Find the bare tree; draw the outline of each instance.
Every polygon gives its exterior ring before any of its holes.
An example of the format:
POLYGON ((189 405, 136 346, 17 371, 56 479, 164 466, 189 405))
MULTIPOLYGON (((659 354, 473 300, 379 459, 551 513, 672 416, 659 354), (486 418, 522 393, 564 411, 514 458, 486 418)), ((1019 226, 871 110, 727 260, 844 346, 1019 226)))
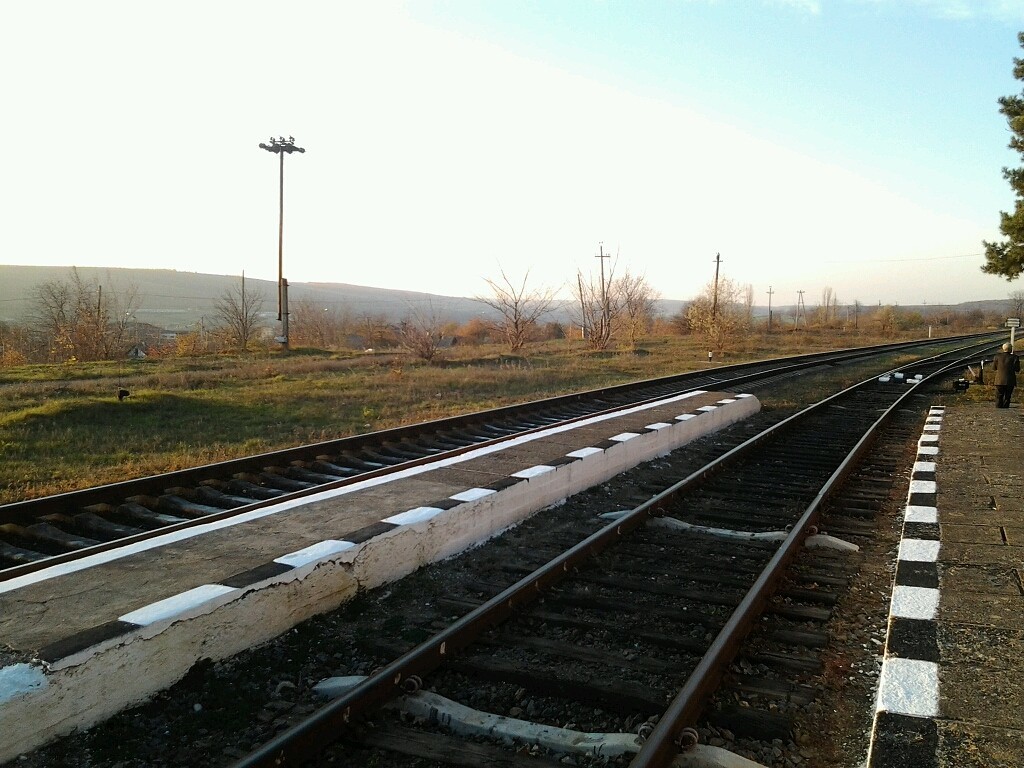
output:
POLYGON ((36 357, 52 361, 111 359, 120 349, 125 338, 130 316, 139 308, 138 290, 133 285, 119 293, 107 286, 106 293, 97 280, 85 281, 76 269, 72 268, 70 280, 51 280, 37 286, 33 294, 33 304, 29 314, 29 321, 34 331, 36 357))
POLYGON ((639 339, 649 332, 655 318, 655 309, 658 293, 649 285, 644 277, 631 275, 628 270, 612 285, 612 292, 616 299, 616 305, 620 310, 616 318, 616 324, 622 331, 631 349, 635 348, 639 339))
POLYGON ((244 351, 248 349, 248 345, 255 337, 262 324, 260 317, 264 301, 263 294, 251 288, 247 290, 244 275, 239 286, 226 290, 216 302, 214 307, 218 330, 228 343, 244 351))
POLYGON ((599 277, 584 277, 582 272, 577 272, 577 284, 574 297, 574 319, 583 330, 583 335, 593 349, 607 349, 613 337, 613 320, 620 311, 620 298, 614 289, 615 281, 614 272, 616 267, 614 260, 610 268, 606 273, 603 269, 599 277))
POLYGON ((326 307, 309 299, 304 299, 295 303, 290 318, 290 334, 294 342, 312 345, 324 349, 336 346, 343 340, 347 329, 352 323, 348 313, 326 307))
POLYGON ((715 287, 713 283, 709 283, 700 295, 693 300, 686 310, 687 325, 693 331, 703 336, 711 351, 721 351, 739 334, 751 329, 744 303, 744 291, 733 281, 727 278, 723 278, 718 281, 717 294, 717 308, 715 308, 715 287))
POLYGON ((518 286, 512 282, 503 269, 501 271, 502 282, 485 279, 494 294, 490 297, 482 296, 475 299, 497 311, 502 318, 495 324, 496 331, 500 333, 512 352, 522 348, 529 339, 529 335, 537 324, 539 319, 549 312, 554 301, 555 289, 527 289, 528 270, 518 286))
POLYGON ((398 339, 401 346, 418 358, 426 362, 430 362, 434 360, 441 348, 445 323, 431 303, 425 309, 411 308, 409 313, 400 323, 398 327, 398 339))
POLYGON ((1018 290, 1011 292, 1008 296, 1010 303, 1010 311, 1012 317, 1020 318, 1024 317, 1024 290, 1018 290))

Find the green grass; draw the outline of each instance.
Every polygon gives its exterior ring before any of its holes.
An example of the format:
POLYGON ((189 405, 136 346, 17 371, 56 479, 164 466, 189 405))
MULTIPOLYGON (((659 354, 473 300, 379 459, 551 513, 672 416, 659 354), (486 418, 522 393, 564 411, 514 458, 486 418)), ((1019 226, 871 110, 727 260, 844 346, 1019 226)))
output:
MULTIPOLYGON (((402 355, 343 355, 313 350, 252 356, 23 366, 0 371, 0 504, 149 475, 374 430, 707 367, 706 350, 691 338, 669 337, 646 340, 641 353, 617 350, 594 352, 571 340, 531 345, 525 354, 510 355, 497 346, 454 348, 433 365, 421 364, 402 355), (116 392, 123 385, 132 395, 119 403, 116 392)), ((715 361, 715 365, 837 347, 857 346, 873 340, 800 333, 772 336, 770 347, 763 337, 751 337, 715 361)))

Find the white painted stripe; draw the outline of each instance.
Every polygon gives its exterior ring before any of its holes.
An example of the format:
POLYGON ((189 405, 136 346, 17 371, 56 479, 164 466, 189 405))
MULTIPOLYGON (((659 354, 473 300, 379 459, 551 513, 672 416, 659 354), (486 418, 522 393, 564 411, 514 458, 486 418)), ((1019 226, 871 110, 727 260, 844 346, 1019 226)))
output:
POLYGON ((753 397, 753 395, 748 393, 741 393, 743 394, 738 394, 736 395, 736 399, 748 398, 753 397))
POLYGON ((676 416, 675 419, 678 421, 685 421, 690 420, 697 417, 697 414, 690 413, 687 413, 676 416))
POLYGON ((909 488, 909 494, 932 494, 937 492, 937 484, 935 481, 917 480, 911 480, 909 488))
POLYGON ((876 710, 919 717, 937 717, 939 713, 938 665, 932 662, 894 657, 889 657, 884 660, 880 676, 876 710))
POLYGON ((715 405, 708 405, 697 408, 697 411, 710 412, 715 410, 719 407, 715 405))
POLYGON ((932 540, 910 539, 904 539, 900 542, 899 551, 899 559, 902 560, 916 562, 936 562, 940 551, 940 542, 932 540))
POLYGON ((187 614, 194 616, 209 612, 228 601, 237 594, 241 594, 242 590, 218 584, 206 584, 154 603, 120 616, 119 621, 145 626, 187 614))
POLYGON ((890 613, 893 617, 934 621, 937 614, 939 602, 939 590, 934 588, 926 588, 909 586, 895 585, 893 589, 890 613))
POLYGON ((928 435, 922 435, 919 441, 919 445, 923 443, 927 443, 938 442, 940 436, 936 435, 926 434, 928 435))
POLYGON ((384 519, 383 522, 391 523, 397 525, 409 525, 425 521, 430 519, 441 513, 444 510, 434 507, 417 507, 384 519))
POLYGON ((941 424, 926 424, 923 426, 923 430, 929 432, 936 432, 941 430, 941 424))
POLYGON ((939 446, 918 446, 918 455, 928 455, 933 456, 938 455, 939 451, 939 446))
POLYGON ((611 437, 610 440, 617 442, 625 442, 640 436, 638 433, 628 432, 624 432, 611 437))
POLYGON ((926 417, 926 423, 941 423, 943 420, 943 416, 939 415, 930 415, 926 417))
POLYGON ((878 381, 881 383, 887 383, 891 380, 891 376, 886 375, 878 377, 878 381))
POLYGON ((728 399, 723 399, 716 402, 720 405, 729 404, 737 401, 735 398, 726 398, 728 399))
POLYGON ((118 560, 129 556, 200 536, 212 531, 224 529, 309 504, 316 503, 468 461, 515 446, 619 417, 668 405, 706 394, 705 390, 693 391, 609 413, 597 415, 568 424, 559 425, 525 435, 516 436, 502 442, 480 447, 457 455, 410 467, 388 475, 365 479, 345 486, 320 492, 274 504, 229 518, 154 537, 135 544, 100 553, 71 562, 52 566, 0 583, 0 594, 118 560))
POLYGON ((648 425, 644 428, 651 430, 659 430, 671 427, 673 425, 669 423, 665 422, 659 422, 652 424, 648 425))
POLYGON ((477 488, 472 488, 448 497, 454 500, 470 502, 497 492, 493 489, 477 488))
POLYGON ((920 472, 927 473, 934 473, 936 470, 936 462, 932 461, 915 461, 912 472, 916 473, 920 472))
POLYGON ((523 479, 527 479, 541 475, 551 471, 555 468, 547 465, 538 465, 513 473, 512 476, 523 479))
POLYGON ((297 568, 326 559, 332 556, 355 546, 353 542, 337 540, 326 540, 274 559, 276 563, 287 565, 297 568))
POLYGON ((918 523, 938 523, 938 512, 937 507, 920 505, 907 505, 905 509, 904 518, 905 522, 918 523))
POLYGON ((565 454, 569 457, 582 458, 592 455, 596 453, 603 453, 602 449, 594 447, 588 447, 580 449, 565 454))

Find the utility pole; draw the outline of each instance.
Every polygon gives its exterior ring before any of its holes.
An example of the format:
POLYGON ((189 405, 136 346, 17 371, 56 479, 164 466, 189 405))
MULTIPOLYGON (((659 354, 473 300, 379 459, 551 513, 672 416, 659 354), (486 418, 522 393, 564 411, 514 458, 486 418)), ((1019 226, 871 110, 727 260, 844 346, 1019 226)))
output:
POLYGON ((587 324, 588 314, 586 310, 586 300, 582 283, 582 277, 578 272, 578 287, 581 304, 581 338, 585 340, 587 337, 587 324))
POLYGON ((772 318, 772 300, 773 290, 771 284, 767 292, 768 296, 768 320, 767 329, 769 333, 771 332, 772 318))
POLYGON ((605 280, 604 259, 608 258, 612 255, 603 253, 603 241, 599 245, 599 254, 595 256, 600 259, 601 270, 600 274, 601 280, 601 298, 602 304, 601 327, 600 339, 605 342, 608 338, 608 332, 610 325, 610 314, 608 300, 607 286, 605 280))
POLYGON ((719 267, 721 262, 720 253, 716 253, 715 265, 715 273, 713 289, 712 323, 715 320, 717 311, 718 294, 719 267))
POLYGON ((279 155, 279 244, 278 315, 278 319, 282 324, 282 335, 276 339, 282 344, 282 349, 287 350, 289 344, 288 331, 287 282, 283 276, 283 202, 284 182, 283 178, 284 160, 284 155, 295 152, 304 153, 304 148, 295 146, 295 139, 290 136, 286 139, 282 137, 276 138, 270 137, 269 144, 259 143, 260 148, 279 155))
POLYGON ((799 328, 800 320, 803 315, 804 325, 806 329, 806 322, 804 298, 804 290, 798 290, 798 300, 796 320, 796 327, 799 328))

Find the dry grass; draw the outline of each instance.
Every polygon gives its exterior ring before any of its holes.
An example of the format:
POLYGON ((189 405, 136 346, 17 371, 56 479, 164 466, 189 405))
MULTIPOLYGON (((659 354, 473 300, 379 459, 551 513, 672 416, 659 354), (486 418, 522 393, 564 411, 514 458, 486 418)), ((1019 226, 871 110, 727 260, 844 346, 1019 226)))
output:
MULTIPOLYGON (((0 503, 6 503, 308 443, 573 392, 705 368, 707 350, 687 337, 648 338, 640 351, 593 351, 572 340, 531 345, 526 354, 510 355, 498 347, 455 347, 434 365, 422 365, 402 354, 342 355, 308 350, 259 356, 153 360, 7 368, 0 372, 0 503), (120 386, 132 392, 122 403, 115 396, 120 386)), ((801 332, 748 338, 715 361, 716 365, 833 348, 859 346, 877 341, 868 337, 832 336, 801 332)))

